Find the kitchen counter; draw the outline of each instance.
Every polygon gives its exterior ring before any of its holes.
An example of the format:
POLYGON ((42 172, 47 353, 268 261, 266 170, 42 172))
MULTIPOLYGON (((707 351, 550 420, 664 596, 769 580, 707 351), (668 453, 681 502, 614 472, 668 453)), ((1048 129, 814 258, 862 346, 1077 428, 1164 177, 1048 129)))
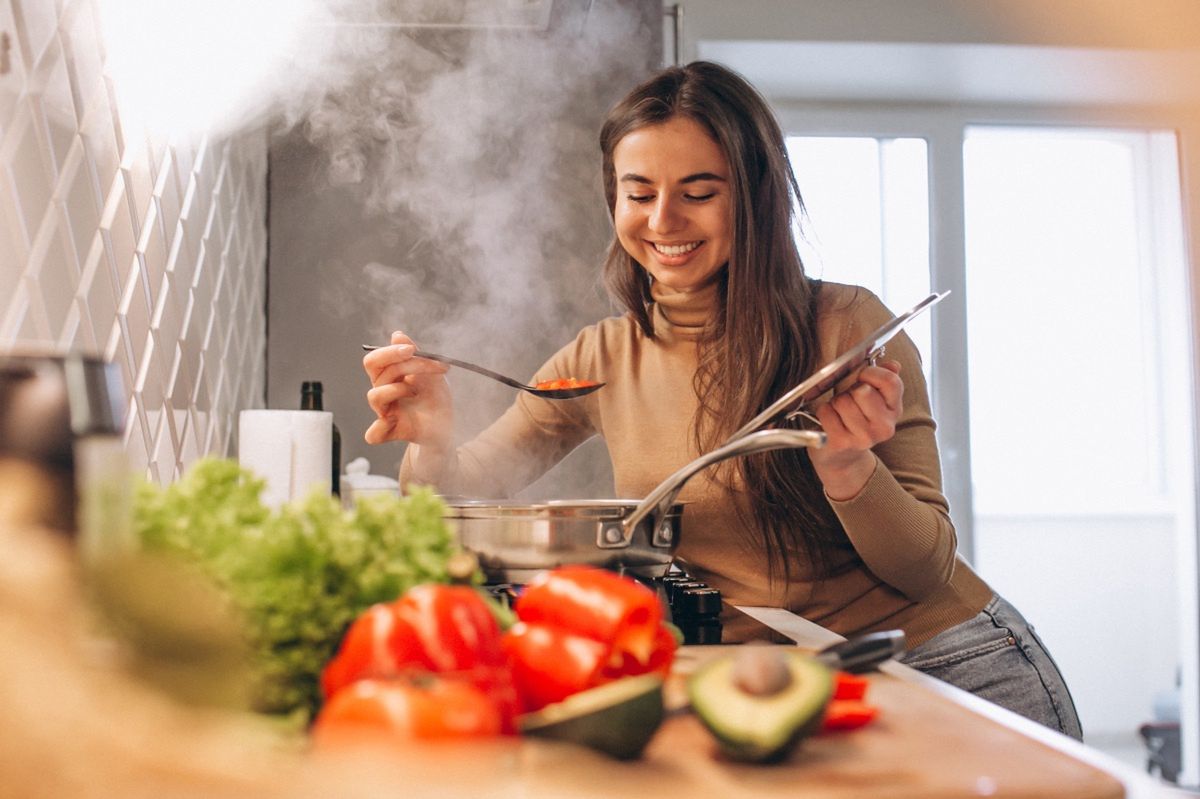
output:
MULTIPOLYGON (((124 673, 83 635, 85 608, 67 548, 58 537, 0 529, 0 543, 9 557, 0 560, 0 651, 0 706, 7 722, 0 729, 0 795, 81 799, 202 796, 206 799, 315 799, 334 795, 348 799, 373 799, 393 796, 456 798, 659 796, 836 799, 929 799, 976 796, 1101 799, 1185 796, 1081 744, 895 663, 870 676, 869 700, 880 708, 880 717, 863 729, 807 739, 787 762, 767 766, 733 763, 719 756, 714 741, 691 714, 677 713, 668 718, 639 761, 622 763, 573 745, 530 739, 503 738, 479 742, 392 746, 383 751, 313 758, 303 747, 281 746, 276 732, 251 719, 177 704, 124 673)), ((817 649, 839 637, 779 609, 742 609, 795 640, 802 649, 817 649)), ((682 647, 668 695, 677 703, 685 674, 705 658, 727 653, 731 646, 682 647)))
MULTIPOLYGON (((689 799, 864 799, 953 799, 982 796, 1028 799, 1143 799, 1181 795, 1087 747, 894 663, 869 676, 868 701, 880 708, 880 716, 868 726, 854 731, 826 733, 808 739, 784 762, 772 765, 731 762, 720 754, 713 739, 690 713, 670 714, 639 760, 623 763, 570 744, 535 739, 496 741, 454 746, 410 746, 386 758, 392 779, 405 779, 408 786, 437 786, 439 797, 555 797, 559 799, 610 799, 614 796, 685 796, 689 799)), ((680 679, 705 660, 731 652, 731 646, 711 645, 682 647, 675 663, 680 679)), ((804 649, 816 649, 839 638, 794 616, 787 629, 804 649)), ((681 702, 683 679, 668 682, 667 705, 681 702)))
MULTIPOLYGON (((879 717, 864 729, 809 737, 784 763, 767 765, 736 763, 722 757, 710 735, 690 713, 671 713, 638 761, 620 762, 570 744, 534 739, 498 741, 448 747, 424 746, 389 755, 387 769, 409 786, 437 786, 439 797, 555 797, 559 799, 610 799, 614 796, 685 796, 689 799, 874 799, 953 799, 982 796, 1028 799, 1145 799, 1186 795, 1077 742, 899 664, 890 663, 869 676, 868 701, 880 708, 879 717)), ((813 651, 841 638, 783 610, 766 608, 742 608, 743 612, 794 639, 800 648, 813 651)), ((730 653, 730 645, 684 646, 677 654, 675 679, 668 683, 667 707, 683 702, 683 678, 706 659, 730 653)))

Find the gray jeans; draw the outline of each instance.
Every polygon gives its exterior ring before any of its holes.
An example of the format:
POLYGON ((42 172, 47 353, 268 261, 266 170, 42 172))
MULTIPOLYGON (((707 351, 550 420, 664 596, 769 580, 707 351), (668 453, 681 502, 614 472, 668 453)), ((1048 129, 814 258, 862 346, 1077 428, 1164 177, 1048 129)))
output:
POLYGON ((1072 698, 1058 668, 1033 628, 1013 605, 995 595, 990 603, 975 617, 946 630, 906 653, 901 659, 902 663, 1072 737, 1082 739, 1081 727, 1072 698))

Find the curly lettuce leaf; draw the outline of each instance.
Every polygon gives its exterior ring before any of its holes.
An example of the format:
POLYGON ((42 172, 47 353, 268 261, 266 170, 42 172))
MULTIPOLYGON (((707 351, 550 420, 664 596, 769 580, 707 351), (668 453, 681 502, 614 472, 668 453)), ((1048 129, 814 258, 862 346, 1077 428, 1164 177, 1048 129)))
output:
POLYGON ((194 564, 223 590, 245 621, 247 638, 254 652, 254 704, 257 710, 308 719, 320 704, 319 679, 321 669, 334 654, 346 626, 373 603, 395 599, 412 586, 426 582, 448 582, 447 562, 458 551, 444 517, 445 504, 428 489, 418 489, 405 498, 378 496, 364 499, 352 510, 344 510, 336 498, 320 493, 271 511, 259 500, 264 482, 229 459, 206 458, 194 464, 180 480, 164 488, 142 483, 134 496, 134 527, 139 541, 146 550, 175 554, 194 564))

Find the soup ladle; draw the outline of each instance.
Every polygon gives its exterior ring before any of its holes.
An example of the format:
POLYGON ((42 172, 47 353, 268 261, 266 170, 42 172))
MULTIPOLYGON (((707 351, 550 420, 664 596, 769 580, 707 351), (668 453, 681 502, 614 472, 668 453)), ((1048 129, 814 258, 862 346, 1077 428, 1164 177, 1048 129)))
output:
MULTIPOLYGON (((592 393, 606 384, 589 382, 585 384, 571 387, 540 387, 526 384, 478 365, 423 350, 416 350, 412 356, 441 362, 477 373, 517 389, 522 390, 546 399, 569 399, 583 396, 592 393)), ((363 351, 373 351, 381 346, 362 344, 363 351)))

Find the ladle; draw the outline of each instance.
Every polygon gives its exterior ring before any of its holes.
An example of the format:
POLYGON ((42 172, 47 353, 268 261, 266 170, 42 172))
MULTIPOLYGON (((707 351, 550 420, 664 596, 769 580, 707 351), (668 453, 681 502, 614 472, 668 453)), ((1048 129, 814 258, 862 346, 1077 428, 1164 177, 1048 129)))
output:
MULTIPOLYGON (((474 364, 423 350, 413 352, 413 357, 420 357, 444 363, 477 373, 517 389, 525 391, 547 399, 569 399, 583 396, 597 390, 605 385, 605 383, 594 383, 572 388, 540 388, 522 383, 514 379, 474 364)), ((363 351, 371 351, 381 346, 362 344, 363 351)))

